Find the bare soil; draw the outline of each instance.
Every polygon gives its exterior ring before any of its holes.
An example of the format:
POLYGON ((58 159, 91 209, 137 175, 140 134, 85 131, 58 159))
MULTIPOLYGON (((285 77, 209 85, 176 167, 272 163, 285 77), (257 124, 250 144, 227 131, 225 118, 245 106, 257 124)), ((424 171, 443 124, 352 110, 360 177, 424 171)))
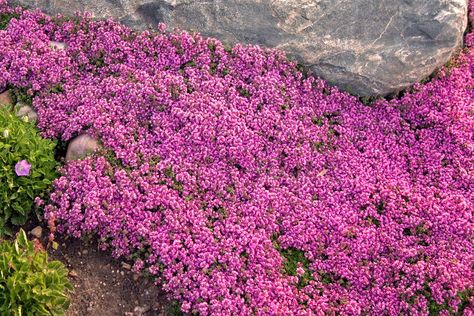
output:
MULTIPOLYGON (((115 316, 119 315, 130 316, 163 316, 176 315, 171 303, 167 301, 162 290, 150 280, 132 272, 126 263, 113 259, 110 253, 99 250, 96 243, 87 243, 80 240, 63 237, 56 241, 59 245, 58 249, 48 248, 50 259, 58 260, 64 263, 70 271, 69 276, 74 288, 74 292, 70 294, 71 304, 66 316, 115 316)), ((47 242, 47 229, 43 228, 43 232, 41 240, 44 246, 47 242)), ((31 234, 31 227, 29 230, 25 227, 30 239, 34 238, 31 234)))

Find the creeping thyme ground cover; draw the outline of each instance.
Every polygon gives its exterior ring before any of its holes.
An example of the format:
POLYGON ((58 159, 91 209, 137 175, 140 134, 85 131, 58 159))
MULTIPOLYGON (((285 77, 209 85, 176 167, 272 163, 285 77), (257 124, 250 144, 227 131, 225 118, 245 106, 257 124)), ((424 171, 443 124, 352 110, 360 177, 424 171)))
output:
POLYGON ((467 34, 465 48, 451 68, 441 70, 436 78, 393 101, 381 100, 369 105, 314 78, 305 78, 282 52, 238 45, 229 50, 216 40, 185 33, 147 32, 138 33, 111 21, 93 21, 85 17, 66 19, 9 7, 1 0, 1 13, 16 15, 0 33, 0 85, 21 88, 33 96, 33 105, 38 113, 38 125, 44 136, 67 141, 84 132, 98 138, 104 148, 94 156, 66 164, 44 211, 47 219, 58 224, 58 230, 77 237, 93 234, 116 255, 135 261, 134 269, 152 274, 173 299, 179 300, 183 312, 218 315, 423 315, 474 314, 474 50, 474 35, 467 34), (67 50, 52 49, 49 41, 66 42, 67 50))

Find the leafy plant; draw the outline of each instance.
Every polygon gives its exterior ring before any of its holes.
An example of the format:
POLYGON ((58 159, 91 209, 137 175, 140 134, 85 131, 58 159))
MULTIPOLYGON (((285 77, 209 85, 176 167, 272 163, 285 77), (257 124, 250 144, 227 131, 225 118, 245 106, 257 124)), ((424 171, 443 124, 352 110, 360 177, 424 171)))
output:
POLYGON ((177 301, 172 301, 168 306, 167 311, 170 315, 175 316, 180 316, 185 315, 181 310, 180 305, 181 304, 177 301))
POLYGON ((15 241, 3 241, 0 245, 0 314, 17 316, 26 315, 63 315, 69 305, 68 292, 73 289, 67 277, 68 271, 62 263, 58 261, 49 261, 47 254, 41 246, 28 240, 25 232, 21 229, 15 241))
POLYGON ((6 29, 11 19, 20 17, 19 16, 19 14, 15 13, 0 13, 0 30, 6 29))
MULTIPOLYGON (((13 98, 13 102, 14 104, 19 102, 24 103, 31 106, 32 105, 33 97, 32 95, 28 94, 28 88, 22 87, 17 87, 9 86, 9 90, 12 92, 13 98)), ((57 87, 59 86, 54 86, 56 87, 51 88, 51 92, 53 92, 60 88, 57 87)))
POLYGON ((292 247, 285 249, 281 249, 279 250, 284 259, 284 263, 283 267, 285 274, 293 276, 298 276, 298 268, 301 267, 303 272, 299 277, 298 283, 296 285, 298 289, 300 289, 308 285, 313 278, 310 268, 310 262, 306 257, 303 251, 292 247))
POLYGON ((35 197, 43 198, 47 193, 53 180, 57 175, 57 163, 54 158, 55 142, 41 138, 33 124, 18 118, 5 107, 0 107, 0 234, 9 233, 8 224, 20 225, 25 223, 33 207, 35 197))

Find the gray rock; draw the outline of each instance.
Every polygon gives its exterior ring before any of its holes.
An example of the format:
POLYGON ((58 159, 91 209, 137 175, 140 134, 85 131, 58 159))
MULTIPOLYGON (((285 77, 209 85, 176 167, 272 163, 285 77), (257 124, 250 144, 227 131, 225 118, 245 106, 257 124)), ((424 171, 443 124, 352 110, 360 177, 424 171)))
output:
POLYGON ((81 159, 95 152, 99 148, 99 144, 97 140, 90 136, 86 134, 82 134, 71 141, 68 147, 66 155, 66 161, 76 160, 81 159))
POLYGON ((21 118, 27 117, 28 119, 28 121, 36 121, 37 119, 37 114, 35 110, 30 106, 24 103, 20 102, 15 105, 16 111, 16 115, 21 118))
POLYGON ((112 17, 137 29, 143 29, 164 21, 171 28, 200 31, 203 35, 215 37, 230 43, 241 42, 279 48, 309 67, 313 74, 319 76, 344 89, 360 95, 384 95, 404 88, 428 76, 436 69, 448 61, 461 44, 464 31, 467 25, 467 0, 255 0, 98 0, 94 1, 84 0, 71 1, 57 0, 16 0, 22 4, 41 8, 50 13, 72 14, 76 11, 89 10, 97 18, 112 17))

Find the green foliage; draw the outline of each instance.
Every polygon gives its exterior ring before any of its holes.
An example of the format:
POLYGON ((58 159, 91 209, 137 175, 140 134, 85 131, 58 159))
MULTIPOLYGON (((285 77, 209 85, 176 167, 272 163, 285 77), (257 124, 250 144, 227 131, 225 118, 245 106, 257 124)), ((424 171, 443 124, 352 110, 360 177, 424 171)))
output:
POLYGON ((458 293, 457 295, 461 302, 460 303, 458 306, 458 310, 457 314, 460 315, 464 315, 464 312, 465 310, 468 306, 471 299, 474 295, 474 289, 470 288, 472 289, 467 289, 458 293))
POLYGON ((90 62, 91 64, 97 66, 95 67, 101 68, 105 66, 106 66, 105 59, 105 53, 102 53, 102 52, 96 57, 91 59, 90 62))
POLYGON ((432 295, 432 291, 429 284, 430 280, 426 280, 422 289, 415 291, 415 295, 411 296, 407 301, 410 305, 413 305, 418 295, 419 296, 423 296, 427 299, 428 303, 428 316, 439 316, 444 311, 448 312, 449 316, 460 316, 464 315, 465 310, 469 304, 471 298, 474 294, 474 289, 468 289, 461 291, 457 293, 457 297, 459 298, 460 302, 456 313, 449 305, 447 300, 441 304, 436 302, 432 295))
POLYGON ((0 244, 0 314, 17 316, 26 315, 63 315, 69 305, 68 292, 73 289, 67 277, 68 271, 62 263, 58 261, 49 261, 47 253, 28 240, 24 231, 20 230, 16 239, 14 242, 4 241, 0 244))
POLYGON ((2 30, 6 29, 11 19, 20 17, 19 16, 19 14, 15 13, 0 13, 0 30, 2 30))
POLYGON ((13 97, 13 103, 15 104, 19 102, 24 103, 31 106, 33 102, 33 96, 28 94, 28 92, 27 94, 28 88, 22 87, 19 88, 15 87, 9 87, 9 89, 12 93, 13 97))
POLYGON ((176 175, 173 170, 171 166, 170 166, 163 170, 163 172, 165 177, 169 178, 172 180, 172 184, 169 187, 172 189, 178 191, 181 195, 184 189, 183 184, 182 182, 177 180, 176 177, 176 175))
POLYGON ((251 93, 247 90, 243 88, 239 88, 239 94, 244 97, 248 97, 247 98, 251 97, 251 93))
POLYGON ((167 309, 168 314, 172 316, 181 316, 185 315, 181 310, 180 305, 178 301, 172 301, 169 305, 167 309))
POLYGON ((10 224, 17 225, 21 225, 25 223, 33 207, 35 197, 44 198, 48 192, 53 180, 57 177, 57 163, 54 158, 55 142, 40 137, 36 128, 32 123, 18 118, 9 110, 5 106, 0 106, 0 235, 10 232, 7 226, 10 224), (15 169, 15 165, 22 160, 26 160, 32 166, 28 176, 17 176, 15 169))
POLYGON ((304 274, 300 276, 298 282, 295 286, 299 289, 301 289, 308 285, 311 280, 313 280, 312 273, 310 269, 310 261, 306 257, 303 251, 292 247, 285 249, 279 249, 280 253, 284 259, 283 268, 285 275, 297 276, 297 269, 300 265, 304 270, 304 274))
POLYGON ((379 96, 360 96, 359 98, 360 102, 367 106, 371 106, 377 101, 381 99, 381 97, 379 96))

